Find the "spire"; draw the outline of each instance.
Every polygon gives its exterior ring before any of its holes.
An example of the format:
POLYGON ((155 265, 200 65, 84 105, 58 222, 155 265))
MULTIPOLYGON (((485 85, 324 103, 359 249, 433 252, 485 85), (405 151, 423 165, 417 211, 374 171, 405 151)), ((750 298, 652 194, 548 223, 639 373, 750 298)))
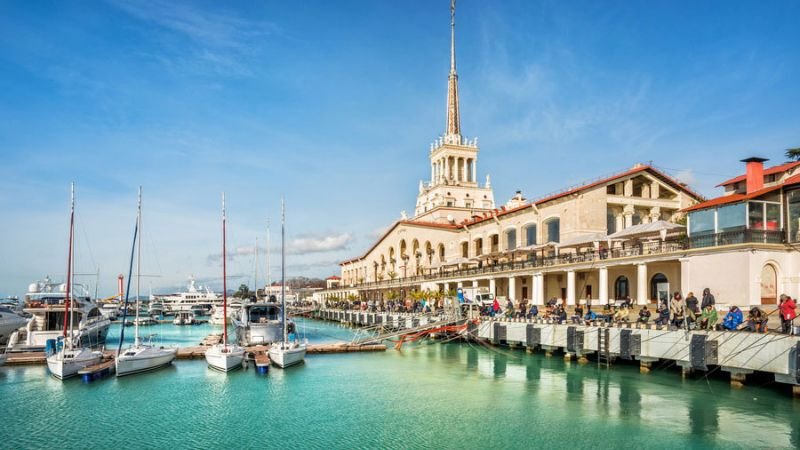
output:
POLYGON ((455 43, 455 0, 451 0, 450 13, 451 11, 451 64, 448 78, 447 111, 445 137, 445 143, 456 144, 461 144, 460 125, 460 119, 458 93, 458 76, 456 70, 455 43))

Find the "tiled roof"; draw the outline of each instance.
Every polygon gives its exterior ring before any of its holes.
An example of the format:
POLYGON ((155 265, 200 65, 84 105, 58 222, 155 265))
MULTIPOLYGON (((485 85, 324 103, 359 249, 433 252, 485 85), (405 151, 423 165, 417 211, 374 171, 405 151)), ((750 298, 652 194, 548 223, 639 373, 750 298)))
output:
POLYGON ((682 210, 684 212, 688 212, 712 207, 721 205, 730 204, 753 199, 782 188, 784 184, 778 184, 778 185, 767 187, 753 192, 749 194, 733 194, 721 196, 689 207, 682 210))
MULTIPOLYGON (((800 165, 800 161, 794 161, 764 169, 763 173, 764 176, 776 174, 785 172, 799 165, 800 165)), ((745 174, 735 177, 723 182, 715 187, 720 187, 727 186, 731 184, 740 182, 746 180, 746 176, 745 174)))

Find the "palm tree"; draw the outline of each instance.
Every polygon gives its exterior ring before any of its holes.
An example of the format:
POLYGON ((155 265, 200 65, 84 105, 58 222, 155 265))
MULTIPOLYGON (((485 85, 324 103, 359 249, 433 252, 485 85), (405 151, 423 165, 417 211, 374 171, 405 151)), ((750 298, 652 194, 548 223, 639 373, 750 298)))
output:
POLYGON ((796 147, 798 148, 791 148, 786 150, 785 155, 787 158, 793 161, 800 161, 800 147, 796 147))

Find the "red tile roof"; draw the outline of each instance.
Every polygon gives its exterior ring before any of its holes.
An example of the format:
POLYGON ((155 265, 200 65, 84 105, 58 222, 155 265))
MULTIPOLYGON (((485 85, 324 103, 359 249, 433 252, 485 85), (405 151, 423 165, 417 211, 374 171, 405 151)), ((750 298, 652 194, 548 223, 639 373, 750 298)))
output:
MULTIPOLYGON (((779 165, 764 169, 763 173, 764 176, 776 174, 785 172, 799 165, 800 165, 800 161, 795 161, 793 162, 789 162, 779 165)), ((721 187, 736 183, 742 181, 746 180, 746 175, 741 175, 723 182, 715 187, 721 187)))
POLYGON ((749 194, 733 194, 721 196, 689 207, 682 210, 684 212, 688 212, 712 207, 721 205, 730 204, 753 199, 782 188, 783 184, 767 187, 753 192, 749 194))

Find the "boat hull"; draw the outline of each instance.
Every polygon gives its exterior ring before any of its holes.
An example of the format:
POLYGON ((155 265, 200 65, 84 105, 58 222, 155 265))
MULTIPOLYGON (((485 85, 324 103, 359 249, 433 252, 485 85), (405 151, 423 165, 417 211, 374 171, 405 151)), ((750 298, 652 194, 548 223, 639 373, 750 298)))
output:
POLYGON ((282 336, 282 330, 281 323, 278 321, 263 323, 244 323, 238 320, 234 320, 237 339, 238 343, 243 346, 264 345, 268 345, 281 340, 282 336))
POLYGON ((271 361, 279 367, 284 368, 299 364, 303 362, 306 354, 306 346, 302 345, 285 347, 275 345, 268 352, 271 361))
POLYGON ((239 346, 230 344, 226 345, 222 344, 218 344, 210 347, 206 352, 205 355, 208 366, 213 369, 224 372, 236 369, 242 366, 245 352, 244 348, 239 346))
POLYGON ((7 354, 3 353, 1 354, 0 355, 0 366, 4 365, 7 359, 7 354))
POLYGON ((80 348, 71 350, 63 349, 47 357, 47 363, 50 373, 55 377, 62 380, 75 376, 79 370, 99 363, 102 359, 102 353, 93 351, 86 348, 80 348))
POLYGON ((119 355, 116 360, 116 375, 119 377, 147 371, 154 370, 164 367, 172 363, 177 354, 177 348, 163 348, 146 345, 137 347, 130 348, 119 355))

